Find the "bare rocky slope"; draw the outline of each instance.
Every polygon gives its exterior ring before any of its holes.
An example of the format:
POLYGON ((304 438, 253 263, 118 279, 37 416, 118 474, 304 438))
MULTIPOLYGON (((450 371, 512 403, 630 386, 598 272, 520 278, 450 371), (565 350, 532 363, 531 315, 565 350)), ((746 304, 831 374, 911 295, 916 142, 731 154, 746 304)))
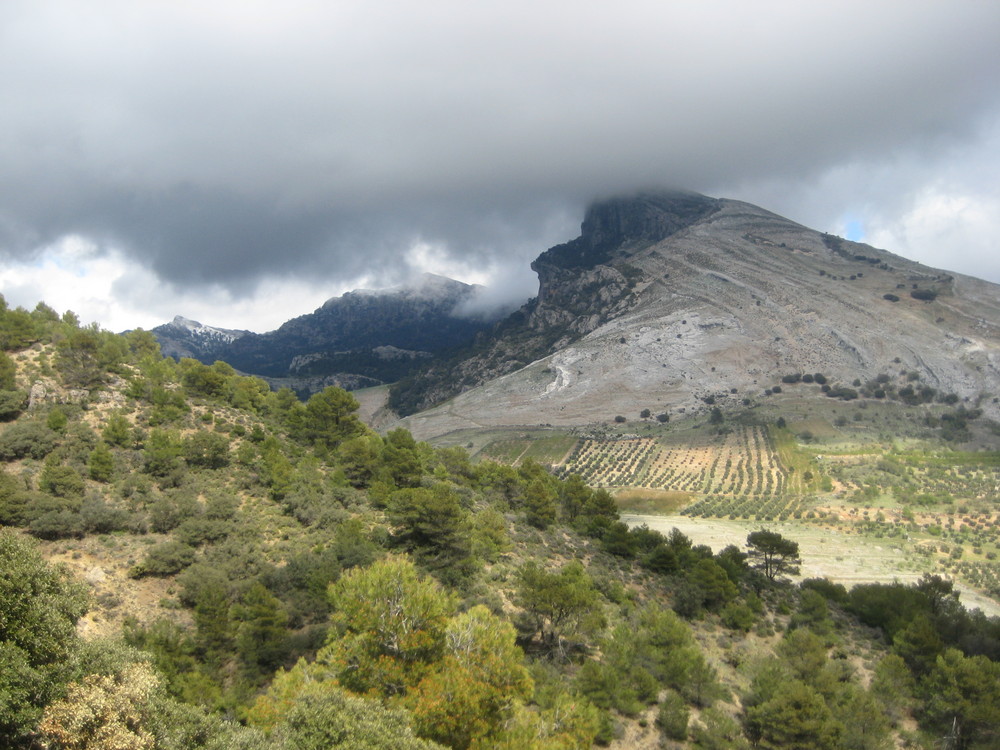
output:
POLYGON ((880 249, 819 233, 750 204, 687 193, 654 193, 597 204, 589 210, 579 239, 545 252, 533 265, 541 280, 538 297, 498 326, 495 336, 468 357, 425 374, 425 386, 411 402, 422 406, 466 389, 445 402, 402 420, 418 439, 427 439, 460 429, 509 425, 580 425, 646 409, 671 414, 707 409, 705 398, 723 406, 759 396, 791 373, 823 373, 831 384, 848 386, 905 370, 916 383, 978 405, 995 418, 1000 387, 1000 285, 924 266, 880 249))

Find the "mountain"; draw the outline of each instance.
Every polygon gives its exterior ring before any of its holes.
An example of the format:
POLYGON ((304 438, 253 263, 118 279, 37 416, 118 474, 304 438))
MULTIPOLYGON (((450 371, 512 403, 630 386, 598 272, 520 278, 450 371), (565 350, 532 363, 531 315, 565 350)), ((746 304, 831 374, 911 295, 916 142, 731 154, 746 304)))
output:
POLYGON ((178 315, 169 323, 153 328, 152 332, 160 343, 161 350, 164 355, 176 358, 188 357, 211 363, 219 358, 216 354, 237 339, 249 335, 254 335, 250 331, 225 329, 207 325, 178 315))
POLYGON ((382 290, 357 290, 330 299, 314 312, 291 319, 276 330, 261 334, 246 332, 228 332, 206 326, 169 324, 152 330, 168 355, 191 356, 207 364, 222 359, 241 371, 263 377, 275 386, 288 385, 304 396, 331 385, 352 389, 396 381, 414 369, 423 360, 472 341, 476 334, 490 327, 492 319, 467 312, 481 287, 426 273, 413 284, 382 290), (220 331, 228 335, 209 336, 202 331, 220 331))
POLYGON ((996 418, 1000 378, 1000 285, 920 265, 886 251, 818 232, 750 204, 684 192, 660 192, 621 197, 595 204, 587 212, 579 238, 546 251, 531 266, 539 275, 539 295, 497 326, 494 337, 459 360, 435 366, 397 386, 392 403, 403 412, 421 411, 403 422, 421 439, 464 428, 506 425, 579 425, 649 409, 656 413, 690 413, 761 398, 789 376, 820 373, 836 395, 848 398, 860 388, 876 395, 880 381, 914 399, 944 397, 977 405, 996 418))

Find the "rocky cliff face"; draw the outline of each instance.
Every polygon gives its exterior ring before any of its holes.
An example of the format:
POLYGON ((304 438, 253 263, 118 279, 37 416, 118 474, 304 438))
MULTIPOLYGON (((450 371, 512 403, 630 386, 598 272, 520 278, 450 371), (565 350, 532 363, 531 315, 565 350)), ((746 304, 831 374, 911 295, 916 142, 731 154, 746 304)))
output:
MULTIPOLYGON (((443 405, 409 419, 406 424, 421 438, 472 425, 582 424, 648 408, 655 413, 704 410, 707 397, 720 404, 758 398, 788 373, 824 373, 831 384, 867 383, 881 375, 897 380, 902 372, 921 387, 949 394, 998 416, 994 396, 1000 393, 1000 286, 920 265, 885 251, 822 234, 745 203, 665 193, 653 200, 641 195, 630 209, 617 201, 591 209, 580 239, 544 253, 534 265, 540 276, 540 296, 499 327, 497 338, 475 355, 451 367, 465 391, 443 405)), ((425 403, 454 393, 445 374, 438 387, 425 389, 425 403)))
POLYGON ((543 253, 530 266, 539 276, 539 294, 529 314, 528 326, 538 330, 566 327, 570 337, 587 333, 632 303, 630 294, 642 276, 642 270, 628 263, 629 257, 652 244, 663 240, 717 210, 720 202, 694 193, 671 192, 612 199, 590 207, 581 226, 581 236, 571 242, 554 247, 543 253))
POLYGON ((569 344, 630 309, 638 300, 635 292, 645 273, 630 260, 634 255, 717 211, 722 202, 692 192, 643 193, 627 198, 616 198, 590 206, 581 225, 581 237, 543 252, 530 266, 539 276, 539 295, 497 326, 489 337, 481 335, 476 345, 451 362, 434 362, 418 375, 395 386, 390 404, 403 414, 422 410, 469 388, 514 371, 569 344))
POLYGON ((197 339, 198 347, 189 338, 180 343, 166 336, 175 329, 165 325, 153 330, 168 354, 193 357, 208 363, 222 359, 240 371, 264 377, 275 386, 288 385, 304 396, 330 385, 357 388, 397 381, 426 359, 472 341, 477 333, 488 328, 494 321, 461 314, 459 307, 473 299, 478 287, 427 273, 414 284, 394 289, 353 291, 332 299, 313 312, 290 320, 274 331, 262 334, 239 332, 240 336, 197 339))

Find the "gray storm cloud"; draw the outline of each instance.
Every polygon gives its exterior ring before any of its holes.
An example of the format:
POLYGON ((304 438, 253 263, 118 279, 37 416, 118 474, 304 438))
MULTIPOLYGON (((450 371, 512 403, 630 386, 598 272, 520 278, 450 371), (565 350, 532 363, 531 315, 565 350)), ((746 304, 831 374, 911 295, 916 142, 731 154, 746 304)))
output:
POLYGON ((879 183, 899 195, 910 177, 978 138, 1000 111, 1000 4, 983 2, 697 3, 627 2, 615 4, 546 3, 224 2, 209 3, 38 0, 0 4, 0 254, 24 259, 65 234, 80 234, 137 259, 169 283, 247 289, 266 274, 348 279, 370 272, 392 277, 413 241, 431 242, 464 263, 519 263, 572 234, 585 202, 598 195, 662 184, 751 199, 757 194, 775 199, 766 207, 810 218, 821 196, 803 186, 828 185, 844 199, 865 180, 859 165, 902 165, 879 183), (861 173, 854 183, 832 178, 839 168, 861 173))

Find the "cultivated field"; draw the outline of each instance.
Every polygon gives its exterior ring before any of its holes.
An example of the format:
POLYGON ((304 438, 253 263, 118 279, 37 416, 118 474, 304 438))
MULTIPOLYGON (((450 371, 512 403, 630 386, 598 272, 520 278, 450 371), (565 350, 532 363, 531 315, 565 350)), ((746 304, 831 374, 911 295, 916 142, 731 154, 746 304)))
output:
POLYGON ((565 473, 577 473, 591 485, 603 487, 634 487, 733 497, 758 497, 784 494, 787 473, 780 464, 773 441, 765 427, 739 427, 722 434, 714 434, 704 431, 658 437, 629 437, 614 439, 582 439, 559 469, 565 473))
POLYGON ((762 426, 734 426, 724 431, 694 430, 668 434, 658 437, 627 437, 580 440, 565 461, 554 465, 559 474, 577 473, 592 486, 613 489, 629 488, 683 493, 695 499, 683 512, 687 515, 769 520, 787 518, 802 511, 804 493, 819 485, 819 472, 812 467, 810 458, 797 450, 794 439, 786 432, 762 426))
MULTIPOLYGON (((815 539, 813 565, 822 563, 822 570, 805 568, 844 581, 911 579, 927 571, 961 581, 970 598, 972 590, 1000 602, 1000 453, 989 450, 957 451, 917 433, 895 439, 873 440, 867 423, 833 412, 827 420, 821 414, 790 422, 787 428, 730 422, 721 429, 691 422, 666 425, 628 424, 582 434, 555 431, 494 433, 477 455, 515 464, 530 458, 551 467, 558 474, 578 473, 589 485, 614 491, 624 512, 666 515, 665 524, 691 530, 697 542, 707 529, 722 530, 738 544, 754 527, 794 524, 793 538, 815 539), (829 554, 834 538, 854 548, 829 554)), ((864 412, 869 423, 875 407, 864 412)))

